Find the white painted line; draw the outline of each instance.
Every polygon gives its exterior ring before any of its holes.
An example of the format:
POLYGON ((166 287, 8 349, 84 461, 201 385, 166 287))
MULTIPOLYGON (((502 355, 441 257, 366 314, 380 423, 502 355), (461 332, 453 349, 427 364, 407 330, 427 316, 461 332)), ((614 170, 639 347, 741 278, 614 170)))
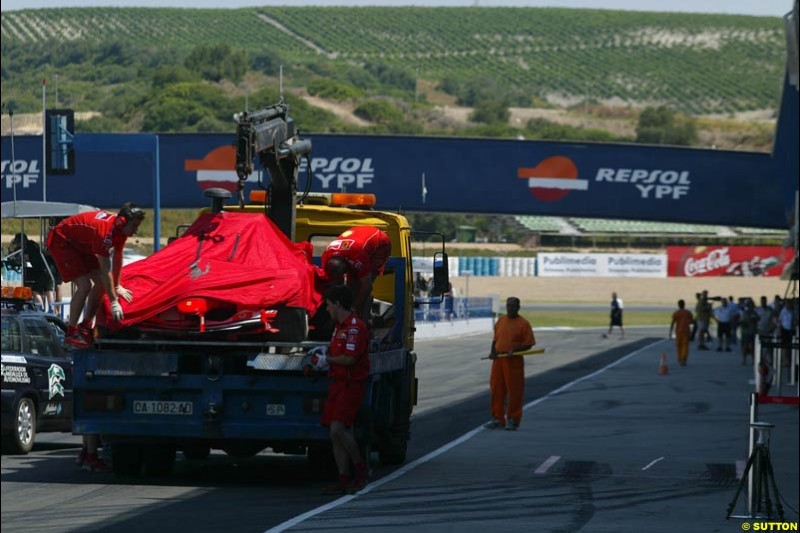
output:
MULTIPOLYGON (((458 438, 395 471, 391 474, 367 485, 364 489, 355 494, 344 496, 326 504, 306 512, 265 531, 265 533, 280 533, 312 517, 345 504, 360 495, 366 494, 377 488, 398 478, 419 466, 433 459, 468 440, 485 429, 481 425, 458 438)), ((667 340, 666 339, 657 341, 637 350, 610 364, 588 375, 564 385, 542 397, 527 404, 522 408, 525 410, 538 404, 549 398, 554 396, 576 384, 595 376, 629 359, 635 355, 649 348, 667 340)))
POLYGON ((744 473, 746 462, 745 460, 737 460, 736 463, 736 479, 739 480, 741 479, 744 473))
POLYGON ((544 177, 540 178, 529 178, 528 183, 529 188, 559 189, 564 190, 588 190, 588 181, 568 178, 551 178, 544 177))
POLYGON ((648 469, 657 463, 665 458, 666 457, 661 457, 659 458, 654 460, 650 463, 644 467, 643 466, 642 471, 644 471, 648 469))
POLYGON ((560 458, 560 456, 551 456, 541 464, 534 472, 534 474, 543 474, 547 472, 560 458))

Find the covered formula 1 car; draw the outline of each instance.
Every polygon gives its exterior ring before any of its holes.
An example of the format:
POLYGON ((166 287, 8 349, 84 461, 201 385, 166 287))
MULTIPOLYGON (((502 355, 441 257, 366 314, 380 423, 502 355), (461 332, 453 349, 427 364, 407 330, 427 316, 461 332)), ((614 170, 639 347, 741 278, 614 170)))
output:
POLYGON ((293 244, 269 218, 260 213, 217 212, 201 215, 181 237, 148 258, 129 265, 122 270, 121 285, 132 291, 134 298, 130 303, 120 299, 125 318, 119 322, 112 320, 107 295, 97 318, 98 328, 104 336, 130 336, 199 338, 222 337, 230 339, 253 338, 281 341, 303 341, 308 334, 308 317, 316 312, 322 298, 315 290, 315 268, 302 245, 293 244))

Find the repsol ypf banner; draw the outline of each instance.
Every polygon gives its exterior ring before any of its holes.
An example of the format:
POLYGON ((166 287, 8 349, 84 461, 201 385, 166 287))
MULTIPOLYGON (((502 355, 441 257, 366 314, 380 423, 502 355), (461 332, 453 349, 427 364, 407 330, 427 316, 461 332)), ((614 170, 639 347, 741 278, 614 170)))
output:
MULTIPOLYGON (((769 154, 635 145, 573 143, 485 139, 309 134, 312 144, 310 190, 317 192, 360 192, 376 194, 378 209, 570 216, 786 228, 784 180, 791 179, 769 154)), ((233 130, 230 135, 215 134, 123 135, 78 133, 75 137, 75 176, 47 176, 47 199, 112 207, 129 198, 145 206, 154 204, 156 176, 159 180, 161 207, 195 207, 207 205, 202 190, 211 187, 237 188, 233 130)), ((41 137, 16 137, 13 159, 9 137, 2 140, 2 166, 3 200, 10 199, 15 190, 18 199, 42 199, 44 192, 41 137)), ((269 183, 268 174, 256 171, 245 184, 245 192, 269 183)), ((306 189, 306 165, 300 170, 299 189, 306 189)))
POLYGON ((667 246, 668 264, 669 277, 730 276, 757 277, 780 276, 792 261, 794 254, 793 248, 785 248, 778 246, 699 246, 695 247, 667 246))
POLYGON ((637 277, 662 278, 667 276, 667 256, 662 254, 617 254, 595 253, 538 253, 537 258, 537 275, 544 277, 637 277))

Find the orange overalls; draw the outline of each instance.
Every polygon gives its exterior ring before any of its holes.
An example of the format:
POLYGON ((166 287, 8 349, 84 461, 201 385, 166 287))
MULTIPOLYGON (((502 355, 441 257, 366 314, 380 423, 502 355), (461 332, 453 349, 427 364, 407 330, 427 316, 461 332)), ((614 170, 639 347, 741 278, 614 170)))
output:
MULTIPOLYGON (((491 413, 493 418, 505 424, 507 418, 513 420, 518 426, 521 422, 524 392, 524 357, 501 357, 493 360, 490 378, 491 402, 491 413), (507 416, 505 407, 506 397, 508 395, 508 403, 507 416)), ((525 318, 518 316, 512 319, 505 315, 498 320, 495 326, 494 341, 495 352, 500 356, 519 347, 535 345, 535 338, 530 324, 525 318)))
POLYGON ((677 360, 680 365, 685 365, 688 357, 691 325, 693 321, 693 316, 691 312, 685 309, 679 309, 674 312, 672 317, 675 324, 677 360))

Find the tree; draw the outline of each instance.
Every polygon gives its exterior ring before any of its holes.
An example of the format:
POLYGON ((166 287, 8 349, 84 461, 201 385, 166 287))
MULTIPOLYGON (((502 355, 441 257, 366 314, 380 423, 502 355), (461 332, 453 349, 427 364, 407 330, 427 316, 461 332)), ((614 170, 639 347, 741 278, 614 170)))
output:
POLYGON ((237 83, 242 79, 248 68, 247 56, 245 50, 235 50, 226 44, 216 44, 212 45, 201 45, 194 48, 185 61, 186 68, 199 74, 205 79, 217 82, 225 78, 237 83))
POLYGON ((493 99, 489 98, 478 102, 470 116, 470 121, 488 124, 501 123, 507 123, 510 117, 510 113, 507 101, 503 99, 493 99))
POLYGON ((636 131, 636 142, 643 143, 658 144, 681 145, 688 146, 696 143, 698 139, 696 121, 691 117, 677 115, 665 105, 654 108, 645 108, 640 115, 636 131))

